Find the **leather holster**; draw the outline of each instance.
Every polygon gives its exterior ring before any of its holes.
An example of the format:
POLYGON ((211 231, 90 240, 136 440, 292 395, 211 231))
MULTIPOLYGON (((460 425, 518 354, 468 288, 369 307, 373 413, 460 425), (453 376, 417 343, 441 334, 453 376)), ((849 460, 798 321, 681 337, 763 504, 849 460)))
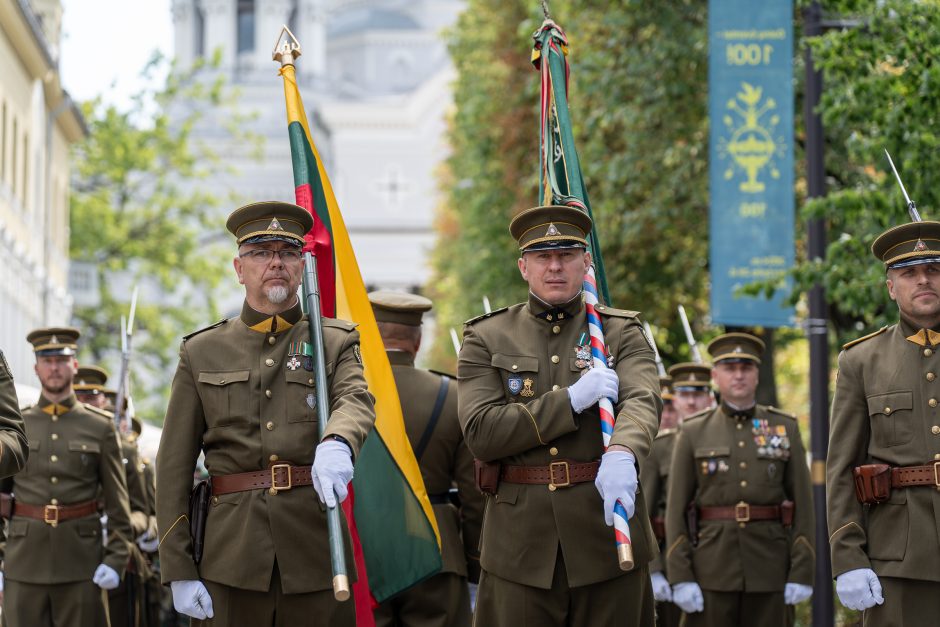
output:
POLYGON ((890 498, 892 477, 891 466, 887 464, 868 464, 859 466, 853 469, 856 494, 858 501, 863 504, 876 504, 884 502, 890 498))
POLYGON ((478 488, 482 493, 490 495, 496 495, 500 478, 501 466, 500 462, 486 462, 476 459, 474 461, 474 469, 475 481, 478 488))

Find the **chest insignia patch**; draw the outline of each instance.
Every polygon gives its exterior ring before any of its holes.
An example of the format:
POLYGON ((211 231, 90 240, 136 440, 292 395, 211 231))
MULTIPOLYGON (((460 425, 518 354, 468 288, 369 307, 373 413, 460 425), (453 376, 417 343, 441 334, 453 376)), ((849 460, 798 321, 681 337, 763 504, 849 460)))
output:
POLYGON ((358 362, 358 363, 362 364, 362 359, 360 345, 355 343, 354 348, 354 354, 358 362))
POLYGON ((301 367, 301 362, 297 355, 293 355, 287 360, 286 365, 287 369, 292 371, 296 370, 301 367))
POLYGON ((523 387, 520 395, 524 397, 530 397, 534 396, 534 391, 532 388, 534 382, 531 378, 526 378, 523 382, 523 387))
POLYGON ((518 395, 522 390, 522 377, 518 375, 513 375, 508 378, 507 385, 509 392, 513 395, 518 395))
POLYGON ((302 359, 302 363, 303 367, 306 371, 311 372, 314 370, 314 366, 313 357, 309 356, 304 356, 302 359))
POLYGON ((315 409, 316 402, 316 398, 314 394, 312 393, 308 393, 305 399, 307 404, 309 408, 314 409, 315 409))
POLYGON ((768 477, 771 479, 775 479, 777 472, 777 465, 773 462, 768 465, 767 470, 768 477))

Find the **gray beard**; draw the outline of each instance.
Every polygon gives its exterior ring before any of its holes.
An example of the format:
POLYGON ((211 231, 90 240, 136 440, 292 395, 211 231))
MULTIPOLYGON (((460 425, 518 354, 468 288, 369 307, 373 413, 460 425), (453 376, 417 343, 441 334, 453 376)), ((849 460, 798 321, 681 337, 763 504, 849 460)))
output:
POLYGON ((276 305, 280 304, 286 301, 289 295, 289 292, 287 288, 282 286, 274 286, 265 290, 265 296, 270 303, 276 305))

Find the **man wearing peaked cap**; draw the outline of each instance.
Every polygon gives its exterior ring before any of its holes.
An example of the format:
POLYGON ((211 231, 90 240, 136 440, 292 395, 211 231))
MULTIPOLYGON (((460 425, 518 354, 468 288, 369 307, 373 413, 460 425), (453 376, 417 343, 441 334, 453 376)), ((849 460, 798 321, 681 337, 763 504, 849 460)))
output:
POLYGON ((75 356, 79 330, 67 327, 37 329, 27 336, 36 354, 35 370, 43 389, 38 403, 22 412, 32 452, 22 473, 0 482, 0 492, 16 496, 10 511, 2 512, 8 518, 7 537, 3 558, 5 580, 3 618, 8 627, 78 626, 106 624, 106 612, 101 590, 118 587, 128 556, 126 540, 131 537, 127 492, 117 435, 109 414, 77 401, 72 386, 77 367, 75 356), (103 545, 99 513, 99 497, 108 517, 108 541, 103 545))
POLYGON ((420 347, 422 315, 432 308, 431 301, 419 295, 388 291, 374 291, 369 297, 394 375, 408 438, 414 451, 433 508, 441 538, 442 567, 440 573, 381 604, 374 612, 377 627, 470 627, 471 614, 468 580, 475 584, 479 578, 479 541, 483 512, 483 497, 474 484, 473 459, 464 441, 457 415, 457 383, 453 377, 414 367, 415 357, 420 347), (457 503, 449 496, 452 484, 457 487, 457 503))
POLYGON ((29 452, 27 439, 12 374, 1 349, 0 352, 0 478, 10 476, 22 470, 25 466, 29 452))
MULTIPOLYGON (((161 578, 171 586, 176 610, 194 618, 193 625, 272 627, 276 624, 308 624, 314 615, 318 624, 350 627, 356 623, 354 603, 336 601, 333 596, 326 508, 339 507, 353 474, 353 461, 375 420, 372 398, 367 389, 359 350, 359 335, 354 323, 322 318, 327 389, 317 389, 309 327, 297 294, 303 269, 301 248, 313 222, 309 212, 294 204, 270 201, 249 204, 232 212, 226 223, 239 248, 233 263, 238 280, 246 288, 242 313, 183 338, 157 459, 157 509, 161 578), (205 466, 211 476, 211 497, 206 505, 201 561, 190 533, 190 489, 200 451, 205 452, 205 466), (321 393, 329 397, 330 416, 318 416, 317 398, 321 393), (318 441, 318 420, 329 420, 324 439, 318 441)), ((346 535, 346 562, 354 578, 354 563, 346 535)))
POLYGON ((675 391, 675 398, 674 403, 679 415, 679 422, 703 410, 711 408, 714 404, 714 397, 711 387, 711 365, 687 362, 671 365, 668 372, 673 381, 673 387, 675 391))
POLYGON ((571 207, 546 206, 525 210, 512 219, 509 230, 521 249, 517 265, 529 289, 528 301, 467 321, 458 362, 459 415, 467 445, 482 465, 480 483, 488 495, 481 547, 482 573, 474 621, 486 627, 648 625, 653 622, 653 602, 648 564, 656 550, 644 494, 637 491, 637 464, 648 456, 657 428, 661 404, 653 350, 643 331, 638 313, 600 305, 596 308, 604 327, 609 367, 593 367, 582 289, 583 277, 592 260, 585 243, 592 224, 587 214, 571 207), (620 499, 628 513, 636 567, 627 573, 620 569, 613 531, 613 506, 620 499), (603 396, 613 399, 616 423, 606 454, 603 449, 598 402, 603 396))
POLYGON ((73 384, 73 388, 79 401, 104 409, 107 403, 107 399, 105 393, 105 385, 109 376, 108 372, 99 366, 80 366, 77 371, 73 384))
POLYGON ((811 597, 814 572, 814 514, 809 472, 796 417, 755 402, 759 365, 765 346, 759 338, 743 333, 728 333, 714 339, 708 347, 714 366, 711 375, 721 395, 721 406, 685 419, 678 434, 669 477, 667 509, 667 571, 673 585, 673 600, 686 614, 684 625, 717 627, 789 625, 787 606, 811 597), (690 504, 696 515, 685 514, 690 504))
POLYGON ((838 596, 845 607, 863 611, 864 625, 913 625, 934 623, 940 611, 940 496, 934 479, 940 454, 940 384, 937 380, 940 363, 940 222, 920 221, 893 227, 879 236, 872 245, 872 253, 885 267, 887 292, 900 309, 898 322, 845 345, 839 357, 839 370, 832 404, 831 431, 826 470, 827 508, 832 564, 838 596))

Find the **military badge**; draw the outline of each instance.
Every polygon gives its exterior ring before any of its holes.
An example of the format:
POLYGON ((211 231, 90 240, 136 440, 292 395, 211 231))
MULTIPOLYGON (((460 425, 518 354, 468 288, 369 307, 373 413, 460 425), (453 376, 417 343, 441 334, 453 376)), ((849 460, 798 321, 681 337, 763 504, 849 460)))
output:
POLYGON ((314 364, 312 356, 304 356, 302 359, 303 366, 306 371, 311 372, 314 370, 314 364))
POLYGON ((362 359, 360 345, 355 343, 354 348, 354 354, 358 362, 358 363, 362 364, 362 359))
POLYGON ((589 368, 592 364, 592 360, 589 344, 574 347, 575 357, 575 364, 577 368, 582 369, 589 368))
POLYGON ((921 252, 927 250, 927 245, 920 238, 916 243, 914 248, 914 252, 921 252))
POLYGON ((283 228, 280 224, 276 217, 275 218, 274 217, 269 225, 267 230, 271 231, 278 230, 283 230, 283 228))
POLYGON ((526 378, 523 382, 523 388, 520 395, 524 397, 530 397, 534 396, 534 390, 531 388, 534 382, 531 378, 526 378))
POLYGON ((296 370, 301 367, 301 362, 296 355, 293 355, 287 360, 286 365, 287 369, 292 371, 296 370))
POLYGON ((775 463, 770 463, 767 468, 767 473, 769 478, 773 480, 776 476, 777 471, 777 467, 775 463))
POLYGON ((545 235, 546 237, 555 236, 559 235, 559 232, 556 226, 552 223, 550 223, 545 235))
POLYGON ((306 402, 309 408, 314 409, 315 409, 316 403, 316 398, 314 394, 309 392, 306 396, 306 402))
POLYGON ((523 383, 522 380, 522 376, 514 375, 509 377, 507 384, 509 391, 512 395, 517 395, 521 392, 523 383))

